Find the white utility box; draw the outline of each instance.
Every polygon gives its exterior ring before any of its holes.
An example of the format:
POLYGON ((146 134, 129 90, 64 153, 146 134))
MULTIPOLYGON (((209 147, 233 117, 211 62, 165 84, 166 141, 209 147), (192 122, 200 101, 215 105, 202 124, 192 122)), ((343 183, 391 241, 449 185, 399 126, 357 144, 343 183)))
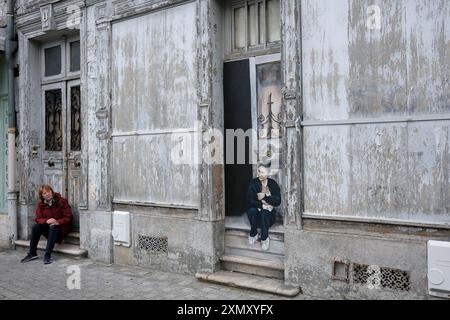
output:
POLYGON ((428 286, 429 294, 435 296, 446 298, 450 298, 450 242, 442 241, 438 241, 430 240, 427 245, 428 257, 428 286))
POLYGON ((121 245, 129 247, 130 245, 130 213, 123 211, 113 211, 113 228, 112 233, 114 240, 115 245, 121 245))

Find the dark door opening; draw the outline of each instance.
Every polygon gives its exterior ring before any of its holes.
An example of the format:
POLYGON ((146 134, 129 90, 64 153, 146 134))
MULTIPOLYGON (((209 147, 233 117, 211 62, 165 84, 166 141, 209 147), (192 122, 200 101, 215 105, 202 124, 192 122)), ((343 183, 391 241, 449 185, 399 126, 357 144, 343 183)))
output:
MULTIPOLYGON (((227 139, 226 130, 231 129, 236 130, 241 128, 244 132, 252 128, 251 99, 249 59, 224 63, 224 124, 225 132, 224 149, 225 160, 227 157, 227 139)), ((246 201, 247 188, 252 178, 252 164, 249 156, 250 152, 251 143, 247 137, 245 141, 245 164, 238 164, 237 159, 237 151, 238 143, 237 138, 234 138, 234 159, 233 163, 225 163, 225 212, 226 216, 238 216, 243 214, 247 210, 246 201)))

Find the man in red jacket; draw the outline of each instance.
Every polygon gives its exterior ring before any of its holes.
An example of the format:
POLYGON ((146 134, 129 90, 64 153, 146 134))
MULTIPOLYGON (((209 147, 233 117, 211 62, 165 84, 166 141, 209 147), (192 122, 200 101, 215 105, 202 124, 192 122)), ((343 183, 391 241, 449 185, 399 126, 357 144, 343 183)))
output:
POLYGON ((38 258, 37 251, 37 245, 42 234, 47 238, 47 244, 44 257, 44 264, 48 264, 52 262, 51 255, 53 249, 56 242, 61 243, 61 242, 67 234, 71 232, 73 217, 71 208, 67 200, 62 197, 59 193, 55 193, 49 185, 44 185, 39 188, 39 197, 38 206, 36 210, 36 223, 32 228, 29 253, 21 261, 22 263, 31 261, 38 258))

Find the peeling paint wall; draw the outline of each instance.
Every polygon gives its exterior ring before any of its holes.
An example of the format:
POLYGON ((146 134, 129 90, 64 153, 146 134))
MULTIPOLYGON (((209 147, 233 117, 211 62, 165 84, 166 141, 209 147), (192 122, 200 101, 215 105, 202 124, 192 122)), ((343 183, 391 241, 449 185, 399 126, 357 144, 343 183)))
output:
MULTIPOLYGON (((196 7, 193 2, 113 24, 112 31, 112 94, 113 150, 113 187, 114 199, 158 203, 198 206, 198 171, 195 166, 174 164, 171 160, 171 151, 178 142, 172 140, 172 133, 178 129, 189 130, 194 128, 197 117, 197 104, 196 33, 196 7)), ((187 135, 193 140, 194 135, 187 135)))
POLYGON ((413 0, 387 1, 325 0, 321 1, 303 0, 301 4, 304 132, 305 213, 406 220, 427 223, 450 223, 450 202, 450 27, 450 3, 446 1, 413 0), (368 22, 372 14, 366 10, 371 4, 380 7, 380 29, 369 28, 368 22), (435 121, 426 121, 430 116, 436 117, 435 121))
POLYGON ((5 49, 5 42, 6 32, 6 28, 2 28, 5 26, 6 26, 6 1, 0 1, 0 51, 4 51, 5 49))

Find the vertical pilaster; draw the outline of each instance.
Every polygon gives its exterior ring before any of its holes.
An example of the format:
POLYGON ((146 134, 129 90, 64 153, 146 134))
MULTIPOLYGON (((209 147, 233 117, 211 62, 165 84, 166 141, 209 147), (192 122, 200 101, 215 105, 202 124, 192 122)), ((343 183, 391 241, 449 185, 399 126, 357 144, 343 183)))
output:
POLYGON ((301 69, 300 12, 300 1, 281 1, 282 49, 281 48, 282 60, 282 75, 283 79, 282 88, 286 132, 285 139, 285 152, 283 156, 285 175, 283 198, 286 210, 284 218, 285 226, 293 226, 298 228, 302 228, 301 215, 303 204, 302 196, 303 192, 302 164, 302 131, 300 125, 302 115, 301 104, 302 99, 301 94, 301 69))
POLYGON ((87 80, 88 128, 89 172, 88 184, 89 194, 89 210, 111 211, 111 143, 110 139, 111 131, 111 90, 110 81, 111 59, 111 23, 107 18, 103 16, 104 5, 94 8, 88 15, 88 27, 86 44, 87 80))
MULTIPOLYGON (((215 221, 224 219, 224 179, 223 164, 209 161, 204 157, 206 152, 220 152, 211 147, 210 135, 205 133, 210 129, 216 129, 223 134, 223 102, 222 77, 223 71, 222 50, 222 19, 223 9, 219 1, 197 0, 197 30, 198 34, 197 53, 198 83, 198 96, 199 100, 198 119, 201 123, 201 131, 199 135, 199 177, 200 199, 199 220, 215 221)), ((206 158, 215 158, 210 153, 206 158)))

